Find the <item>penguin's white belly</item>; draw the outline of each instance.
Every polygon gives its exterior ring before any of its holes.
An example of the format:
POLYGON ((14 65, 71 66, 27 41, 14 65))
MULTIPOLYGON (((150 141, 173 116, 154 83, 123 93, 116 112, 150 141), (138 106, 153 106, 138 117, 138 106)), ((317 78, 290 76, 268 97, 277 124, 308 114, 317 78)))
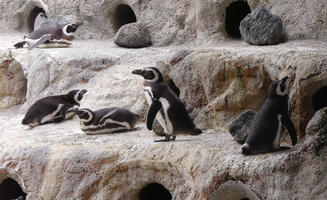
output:
MULTIPOLYGON (((172 123, 169 118, 168 114, 168 110, 170 106, 168 101, 164 98, 161 97, 159 100, 161 102, 163 111, 164 111, 165 118, 163 118, 163 123, 165 124, 167 132, 166 133, 170 135, 173 135, 173 127, 172 123)), ((163 117, 162 116, 161 113, 159 111, 159 116, 163 117)), ((159 123, 161 124, 159 120, 158 118, 159 123)))
POLYGON ((82 122, 80 123, 80 127, 82 131, 83 131, 87 134, 96 134, 111 133, 116 131, 129 130, 132 128, 128 122, 123 122, 112 120, 114 119, 106 118, 103 124, 93 125, 86 125, 82 122), (121 127, 110 127, 110 125, 118 125, 121 127))
MULTIPOLYGON (((161 102, 165 117, 164 117, 160 111, 157 113, 156 118, 164 130, 165 133, 171 135, 173 134, 173 128, 172 124, 169 119, 167 113, 169 106, 169 105, 168 101, 164 98, 160 98, 159 101, 161 102)), ((153 97, 151 89, 151 87, 145 87, 145 96, 149 106, 151 106, 152 102, 152 97, 153 97)))
POLYGON ((276 151, 277 150, 280 148, 280 142, 282 135, 282 124, 281 119, 282 115, 280 114, 278 114, 277 117, 278 123, 277 132, 273 142, 273 147, 276 151))

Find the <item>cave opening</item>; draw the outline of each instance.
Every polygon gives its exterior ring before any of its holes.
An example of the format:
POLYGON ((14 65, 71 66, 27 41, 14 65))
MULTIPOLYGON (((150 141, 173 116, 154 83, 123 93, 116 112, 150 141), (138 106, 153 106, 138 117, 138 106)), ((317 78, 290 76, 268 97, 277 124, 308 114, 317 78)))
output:
POLYGON ((138 196, 138 200, 155 200, 153 199, 160 200, 170 200, 172 199, 172 195, 171 194, 163 185, 156 183, 153 183, 149 184, 141 190, 138 196))
POLYGON ((45 14, 45 10, 44 9, 39 7, 35 7, 30 13, 28 19, 28 28, 29 32, 33 31, 34 29, 34 25, 36 18, 37 17, 40 12, 41 14, 41 12, 45 14))
POLYGON ((124 24, 132 23, 137 21, 136 18, 135 14, 130 6, 125 4, 119 4, 116 9, 115 11, 113 23, 114 28, 115 32, 117 32, 121 26, 126 25, 124 24))
POLYGON ((247 2, 248 1, 240 0, 238 1, 233 2, 226 8, 226 12, 225 25, 226 31, 228 35, 234 38, 240 38, 241 36, 239 28, 240 23, 251 11, 251 10, 247 2))
POLYGON ((4 179, 0 185, 0 199, 3 200, 10 200, 14 199, 25 200, 26 196, 26 193, 24 193, 21 187, 15 180, 10 178, 6 178, 5 181, 4 179))
POLYGON ((315 112, 322 108, 326 107, 327 105, 327 86, 323 86, 325 87, 322 87, 314 93, 313 97, 312 95, 312 100, 313 108, 315 112))

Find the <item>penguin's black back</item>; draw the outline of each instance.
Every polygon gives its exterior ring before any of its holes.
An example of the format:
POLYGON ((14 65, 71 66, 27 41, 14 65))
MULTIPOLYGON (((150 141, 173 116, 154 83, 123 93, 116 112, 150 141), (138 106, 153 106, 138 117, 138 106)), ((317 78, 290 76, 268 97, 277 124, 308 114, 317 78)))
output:
MULTIPOLYGON (((168 102, 170 106, 167 112, 174 129, 174 132, 185 131, 192 133, 195 131, 195 126, 193 122, 189 116, 183 103, 178 97, 175 93, 166 83, 162 82, 160 83, 155 83, 151 84, 151 86, 154 97, 158 96, 159 97, 165 98, 168 102)), ((163 112, 163 109, 161 109, 160 112, 163 112)))
POLYGON ((68 95, 57 95, 55 96, 50 96, 37 100, 28 110, 22 122, 24 124, 31 123, 40 120, 45 116, 53 112, 58 108, 59 104, 63 104, 66 108, 67 109, 72 106, 77 105, 74 100, 73 97, 69 97, 68 95))
POLYGON ((287 114, 288 106, 288 95, 284 96, 269 96, 261 108, 256 115, 254 119, 251 124, 250 133, 245 142, 253 148, 253 147, 259 150, 264 150, 268 148, 273 148, 273 141, 276 135, 278 128, 278 115, 283 115, 287 114))
POLYGON ((29 33, 27 37, 30 39, 35 39, 33 40, 41 38, 43 35, 50 34, 52 38, 59 39, 60 39, 63 33, 62 32, 62 27, 56 27, 58 28, 53 27, 51 28, 42 28, 34 31, 30 33, 29 33))
POLYGON ((115 107, 111 107, 113 108, 104 108, 99 110, 93 111, 94 114, 94 118, 92 120, 92 124, 97 125, 103 116, 104 116, 114 110, 117 110, 112 114, 111 114, 109 118, 116 121, 123 122, 127 122, 130 124, 134 124, 137 122, 138 118, 138 116, 132 112, 126 109, 115 107))

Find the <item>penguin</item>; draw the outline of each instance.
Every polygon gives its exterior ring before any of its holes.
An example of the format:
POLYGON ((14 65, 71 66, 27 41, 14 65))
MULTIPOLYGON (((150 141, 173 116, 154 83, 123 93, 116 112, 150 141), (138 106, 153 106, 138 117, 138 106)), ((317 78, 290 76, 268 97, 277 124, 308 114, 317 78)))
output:
MULTIPOLYGON (((242 154, 246 155, 276 151, 281 149, 280 145, 280 141, 283 135, 283 126, 285 127, 290 135, 292 142, 292 146, 296 145, 297 141, 297 135, 296 130, 293 123, 290 118, 289 114, 290 114, 289 110, 290 108, 289 97, 287 93, 287 88, 289 77, 285 76, 283 79, 275 81, 270 84, 268 97, 256 115, 251 124, 249 134, 241 148, 242 154)), ((287 149, 287 147, 282 147, 282 149, 287 149)))
POLYGON ((132 73, 143 77, 145 81, 144 82, 144 90, 147 101, 150 107, 147 113, 146 125, 149 130, 153 130, 152 129, 153 122, 156 117, 160 124, 163 128, 165 133, 165 138, 162 140, 157 140, 154 142, 164 142, 171 141, 175 140, 177 134, 184 133, 192 135, 198 135, 203 132, 195 126, 193 122, 189 116, 183 103, 178 97, 174 91, 164 82, 161 72, 155 67, 149 67, 139 70, 133 70, 132 73))
POLYGON ((26 45, 27 45, 29 50, 30 50, 44 43, 45 48, 51 44, 53 44, 67 46, 71 45, 71 42, 74 38, 74 34, 77 29, 83 22, 78 22, 76 23, 72 23, 63 25, 59 25, 56 27, 47 27, 38 29, 32 32, 25 36, 24 37, 24 41, 15 44, 14 47, 18 48, 22 48, 26 45))
POLYGON ((58 26, 58 24, 53 20, 48 18, 44 12, 40 12, 35 19, 34 26, 33 30, 35 31, 39 29, 52 28, 57 28, 58 26))
POLYGON ((23 119, 22 122, 23 125, 27 125, 31 128, 40 125, 50 123, 57 123, 65 120, 71 118, 74 114, 73 109, 80 106, 80 102, 87 90, 73 90, 68 93, 63 95, 49 96, 36 101, 28 110, 23 119))
POLYGON ((85 108, 81 109, 73 109, 80 119, 80 124, 81 130, 87 134, 93 135, 94 134, 100 134, 118 132, 122 131, 126 131, 134 129, 138 121, 139 116, 128 110, 121 108, 114 107, 112 108, 104 108, 99 110, 93 111, 89 109, 85 108))

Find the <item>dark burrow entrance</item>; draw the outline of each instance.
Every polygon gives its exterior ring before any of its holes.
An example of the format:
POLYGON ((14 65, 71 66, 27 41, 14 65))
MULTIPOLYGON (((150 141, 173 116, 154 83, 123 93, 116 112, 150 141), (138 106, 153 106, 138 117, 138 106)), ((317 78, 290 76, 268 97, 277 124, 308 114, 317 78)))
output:
POLYGON ((115 13, 113 19, 113 24, 115 32, 117 32, 120 27, 126 24, 136 22, 136 17, 132 9, 129 5, 123 4, 119 4, 121 5, 118 5, 115 11, 115 13))
POLYGON ((23 191, 19 184, 13 179, 10 178, 6 178, 0 185, 0 199, 3 200, 10 200, 14 199, 25 200, 26 196, 26 195, 23 191))
POLYGON ((322 108, 327 107, 327 86, 325 86, 316 91, 312 97, 312 100, 313 108, 315 112, 322 108))
POLYGON ((38 14, 42 12, 45 13, 44 9, 37 7, 35 7, 30 13, 28 19, 28 28, 29 32, 33 31, 34 30, 34 26, 35 20, 38 14))
POLYGON ((241 0, 233 2, 226 8, 226 13, 225 26, 227 34, 234 38, 240 38, 241 36, 239 28, 240 22, 245 18, 247 14, 251 12, 251 10, 249 6, 246 1, 241 0))
POLYGON ((138 200, 171 200, 172 198, 172 197, 170 193, 163 185, 156 183, 152 183, 150 184, 149 184, 141 190, 138 196, 138 200))

